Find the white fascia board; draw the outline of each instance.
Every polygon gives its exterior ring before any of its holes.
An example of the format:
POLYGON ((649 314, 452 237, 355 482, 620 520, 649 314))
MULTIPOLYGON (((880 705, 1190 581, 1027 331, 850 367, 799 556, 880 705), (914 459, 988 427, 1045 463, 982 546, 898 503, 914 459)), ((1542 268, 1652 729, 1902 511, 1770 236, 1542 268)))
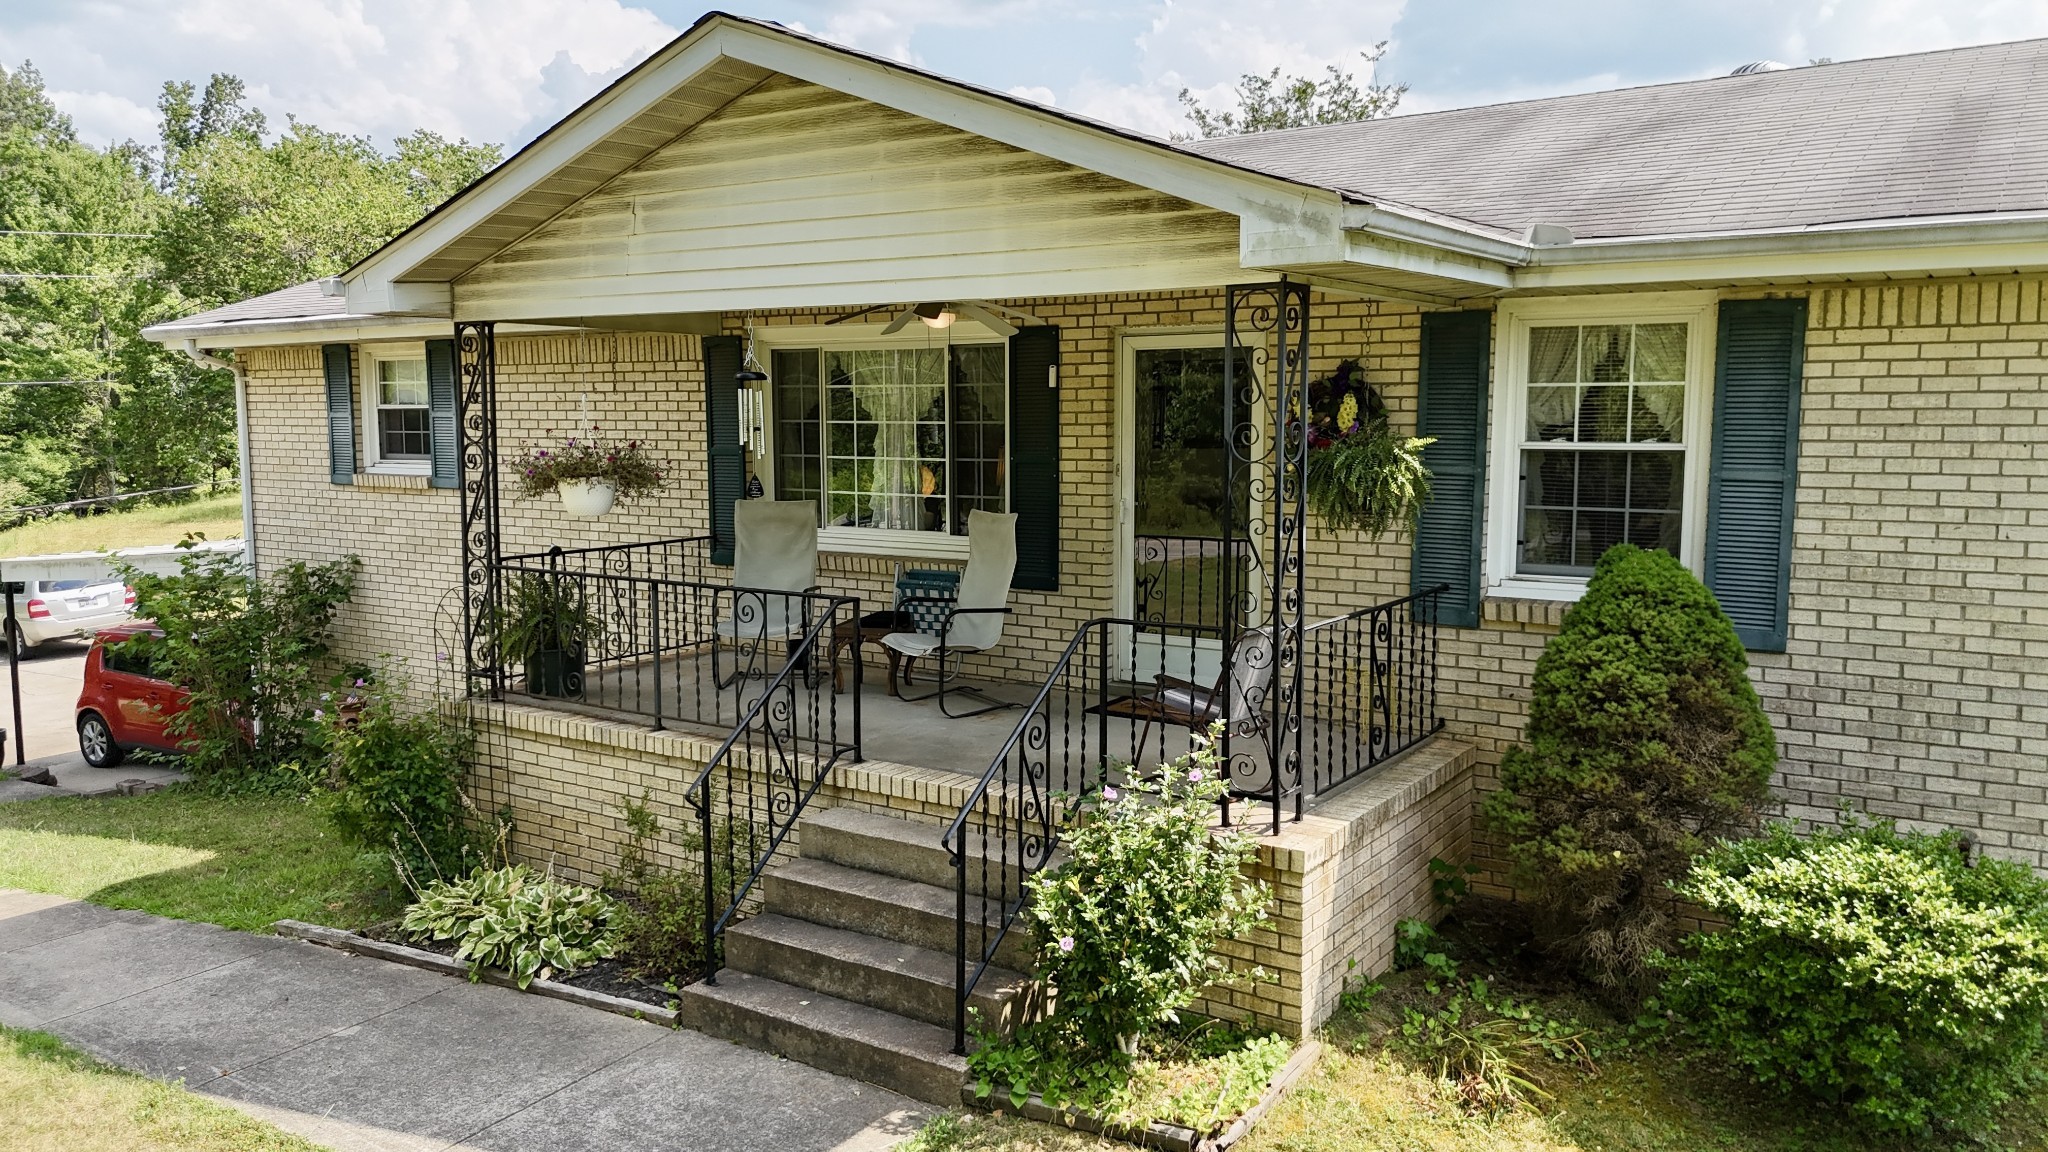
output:
POLYGON ((446 319, 452 316, 452 294, 450 284, 444 283, 395 282, 360 278, 344 282, 348 312, 352 314, 401 315, 432 317, 446 319))
POLYGON ((1381 238, 1362 232, 1351 232, 1344 260, 1353 264, 1429 276, 1472 286, 1482 291, 1495 292, 1507 290, 1514 285, 1512 269, 1500 263, 1434 248, 1418 243, 1381 238))
POLYGON ((1517 265, 1528 263, 1535 248, 1522 242, 1490 235, 1472 228, 1386 205, 1353 202, 1344 204, 1341 225, 1346 231, 1440 249, 1494 264, 1517 265))
MULTIPOLYGON (((400 316, 396 317, 349 315, 259 320, 186 326, 170 323, 143 328, 141 335, 152 342, 181 349, 189 342, 208 350, 331 343, 358 343, 453 338, 452 321, 445 319, 400 316)), ((496 330, 501 334, 557 333, 573 329, 546 324, 499 324, 496 330)))

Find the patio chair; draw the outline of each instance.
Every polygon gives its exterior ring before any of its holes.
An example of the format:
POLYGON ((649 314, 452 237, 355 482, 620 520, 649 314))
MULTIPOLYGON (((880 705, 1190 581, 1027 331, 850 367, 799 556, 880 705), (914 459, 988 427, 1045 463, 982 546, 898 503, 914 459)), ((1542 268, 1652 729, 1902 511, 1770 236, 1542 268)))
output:
POLYGON ((916 701, 937 697, 943 716, 961 718, 1021 705, 996 699, 980 689, 957 683, 957 659, 960 653, 989 651, 1000 641, 1005 620, 1010 611, 1007 600, 1016 564, 1016 515, 971 510, 968 522, 969 558, 960 578, 957 596, 951 602, 935 597, 904 597, 898 608, 917 616, 930 607, 942 607, 935 632, 898 632, 881 638, 883 645, 905 657, 904 688, 912 686, 915 660, 937 653, 936 689, 919 696, 901 695, 901 700, 916 701), (969 696, 984 702, 984 706, 956 713, 948 705, 948 694, 969 696), (951 679, 948 670, 949 658, 956 662, 951 679))
POLYGON ((1203 732, 1220 718, 1233 732, 1248 721, 1255 721, 1264 707, 1274 668, 1272 637, 1268 632, 1254 629, 1239 634, 1214 685, 1205 685, 1163 673, 1155 676, 1153 692, 1140 698, 1146 718, 1135 749, 1144 750, 1153 722, 1158 721, 1203 732))
MULTIPOLYGON (((771 642, 799 640, 810 626, 808 594, 817 591, 817 507, 814 502, 747 499, 734 502, 734 534, 733 593, 730 614, 714 624, 713 680, 721 690, 751 671, 770 671, 762 661, 771 642), (719 660, 720 641, 730 642, 736 650, 736 665, 730 675, 721 674, 719 660)), ((791 659, 807 654, 789 651, 791 659)))

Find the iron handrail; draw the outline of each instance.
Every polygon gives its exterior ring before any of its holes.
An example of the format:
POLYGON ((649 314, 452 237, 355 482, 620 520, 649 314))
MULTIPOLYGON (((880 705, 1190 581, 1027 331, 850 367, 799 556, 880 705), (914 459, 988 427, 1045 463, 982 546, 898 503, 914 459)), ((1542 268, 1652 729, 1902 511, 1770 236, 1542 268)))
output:
POLYGON ((500 564, 548 558, 554 556, 568 557, 596 553, 620 553, 634 551, 644 551, 667 546, 697 543, 709 544, 715 538, 708 534, 693 535, 608 545, 596 545, 567 549, 555 546, 535 552, 505 555, 499 559, 500 564))
MULTIPOLYGON (((779 830, 772 817, 767 845, 757 852, 746 880, 736 887, 722 911, 717 908, 711 786, 712 775, 727 762, 737 742, 752 732, 776 695, 787 690, 792 674, 817 675, 816 662, 826 630, 838 625, 839 613, 828 609, 811 622, 785 661, 705 764, 683 797, 698 814, 703 855, 705 983, 715 985, 719 960, 716 945, 731 920, 841 756, 850 749, 835 745, 831 756, 818 763, 814 776, 782 813, 779 830)), ((790 767, 785 775, 793 788, 798 784, 793 759, 797 754, 783 747, 780 733, 770 724, 762 726, 777 757, 790 767)), ((854 659, 854 706, 856 733, 859 725, 859 694, 863 667, 856 651, 854 659)), ((851 605, 849 620, 860 619, 858 597, 831 597, 831 602, 851 605)), ((857 742, 850 750, 857 762, 861 756, 857 742)))

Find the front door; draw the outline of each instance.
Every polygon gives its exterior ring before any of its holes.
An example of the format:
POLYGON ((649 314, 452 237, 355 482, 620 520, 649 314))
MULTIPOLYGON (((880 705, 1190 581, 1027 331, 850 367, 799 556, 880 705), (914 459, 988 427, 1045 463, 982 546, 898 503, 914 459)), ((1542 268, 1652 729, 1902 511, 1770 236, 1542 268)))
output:
MULTIPOLYGON (((1155 631, 1140 630, 1129 647, 1132 677, 1142 683, 1160 672, 1210 685, 1219 675, 1225 625, 1243 617, 1226 602, 1233 584, 1240 606, 1247 591, 1244 572, 1246 495, 1241 481, 1231 493, 1224 385, 1224 351, 1220 334, 1129 337, 1125 345, 1122 438, 1123 483, 1119 615, 1159 625, 1155 631), (1233 505, 1238 516, 1226 542, 1226 525, 1233 505), (1210 630, 1198 636, 1181 626, 1191 625, 1210 630)), ((1248 358, 1240 357, 1238 373, 1249 372, 1248 358)))

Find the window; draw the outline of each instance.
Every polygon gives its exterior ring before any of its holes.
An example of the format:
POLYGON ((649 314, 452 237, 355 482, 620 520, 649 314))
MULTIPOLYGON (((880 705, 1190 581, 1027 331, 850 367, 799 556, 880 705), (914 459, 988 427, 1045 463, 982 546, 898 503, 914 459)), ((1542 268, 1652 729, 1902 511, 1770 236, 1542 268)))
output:
POLYGON ((365 375, 366 463, 370 465, 394 465, 407 470, 425 469, 431 458, 431 428, 425 352, 423 347, 385 349, 372 346, 364 348, 365 375))
POLYGON ((822 529, 961 534, 971 510, 1003 511, 1006 507, 1007 417, 1007 348, 1001 343, 958 343, 941 345, 774 349, 770 355, 770 389, 774 414, 774 482, 777 498, 815 500, 822 529))
POLYGON ((1575 598, 1603 552, 1621 542, 1665 550, 1696 567, 1694 540, 1703 501, 1705 412, 1712 303, 1687 293, 1624 300, 1548 301, 1503 306, 1497 358, 1501 403, 1496 414, 1488 585, 1496 594, 1575 598))

